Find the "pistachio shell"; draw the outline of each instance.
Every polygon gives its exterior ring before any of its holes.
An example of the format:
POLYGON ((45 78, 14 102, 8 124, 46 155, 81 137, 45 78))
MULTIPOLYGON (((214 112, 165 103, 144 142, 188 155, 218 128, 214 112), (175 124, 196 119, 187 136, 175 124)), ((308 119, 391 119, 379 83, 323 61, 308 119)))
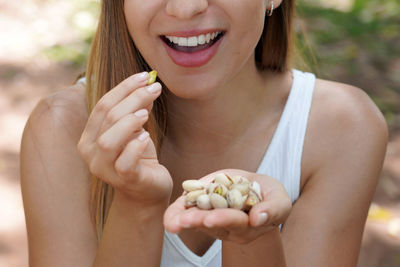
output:
POLYGON ((198 197, 196 201, 197 207, 200 209, 207 210, 212 209, 211 201, 210 200, 210 196, 206 194, 203 194, 198 197))
POLYGON ((218 184, 214 183, 209 183, 206 187, 206 191, 209 195, 210 194, 212 193, 214 189, 218 184))
POLYGON ((197 180, 187 180, 182 183, 182 185, 183 189, 188 192, 199 190, 200 190, 204 189, 204 185, 201 181, 197 180))
POLYGON ((260 202, 260 200, 256 194, 252 191, 250 191, 245 201, 244 202, 243 210, 248 211, 255 205, 260 202))
POLYGON ((216 185, 213 189, 212 193, 215 193, 221 195, 221 196, 225 197, 225 196, 228 191, 228 189, 222 184, 216 184, 216 185))
POLYGON ((225 187, 229 188, 229 187, 233 182, 231 178, 227 175, 223 173, 218 173, 214 178, 213 183, 223 184, 225 187))
POLYGON ((250 183, 248 179, 240 175, 236 176, 234 176, 230 179, 232 180, 234 184, 245 184, 250 183))
POLYGON ((210 196, 210 200, 211 204, 215 209, 222 208, 227 208, 228 206, 228 204, 225 198, 218 194, 214 193, 213 192, 210 196))
POLYGON ((215 193, 219 194, 223 196, 225 196, 228 190, 224 185, 217 183, 210 183, 207 188, 207 192, 208 194, 215 193))
POLYGON ((243 196, 248 194, 248 193, 250 189, 250 188, 249 184, 244 184, 238 183, 240 184, 235 184, 231 185, 230 190, 235 189, 239 190, 243 196))
POLYGON ((260 201, 261 200, 262 200, 261 192, 261 188, 258 182, 254 181, 253 181, 251 185, 250 190, 256 194, 260 201))
POLYGON ((191 207, 196 205, 196 201, 199 196, 205 194, 205 191, 203 190, 195 190, 197 191, 192 191, 187 194, 185 198, 185 206, 187 207, 191 207))
POLYGON ((226 197, 228 205, 230 208, 239 209, 239 210, 242 209, 244 202, 246 198, 242 196, 241 192, 237 189, 233 189, 228 191, 226 197))

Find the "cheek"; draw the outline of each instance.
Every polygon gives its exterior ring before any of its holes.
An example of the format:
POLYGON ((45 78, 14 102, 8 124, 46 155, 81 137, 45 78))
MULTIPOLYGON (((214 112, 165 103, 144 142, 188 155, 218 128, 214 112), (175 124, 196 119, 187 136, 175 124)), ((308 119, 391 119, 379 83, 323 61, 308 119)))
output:
POLYGON ((252 55, 257 44, 262 34, 265 18, 265 13, 264 9, 265 3, 261 1, 251 1, 233 1, 237 5, 232 7, 231 12, 229 13, 232 18, 232 23, 231 40, 236 45, 232 45, 233 50, 234 49, 233 53, 236 57, 237 64, 243 63, 252 55))
POLYGON ((143 29, 144 21, 144 20, 140 15, 139 17, 140 12, 144 12, 143 11, 139 4, 137 2, 139 1, 133 0, 128 0, 126 1, 125 2, 124 9, 124 13, 127 26, 130 34, 132 38, 133 38, 135 42, 141 34, 141 29, 143 29))
POLYGON ((149 42, 149 26, 152 18, 155 12, 159 1, 153 0, 154 1, 131 0, 126 0, 124 6, 124 12, 125 18, 129 33, 138 49, 141 50, 140 48, 145 48, 146 46, 145 44, 149 42))
POLYGON ((126 0, 125 2, 124 11, 126 22, 128 29, 130 35, 136 47, 140 52, 143 57, 146 61, 152 68, 157 69, 157 65, 153 64, 158 57, 154 55, 156 50, 158 46, 158 35, 154 31, 154 24, 155 19, 162 8, 164 0, 153 0, 149 1, 137 0, 126 0))
POLYGON ((264 25, 265 15, 264 4, 260 1, 256 1, 244 1, 236 8, 232 12, 234 19, 235 25, 232 26, 238 29, 232 32, 235 34, 235 37, 243 41, 239 43, 250 45, 255 47, 258 41, 261 36, 264 25))

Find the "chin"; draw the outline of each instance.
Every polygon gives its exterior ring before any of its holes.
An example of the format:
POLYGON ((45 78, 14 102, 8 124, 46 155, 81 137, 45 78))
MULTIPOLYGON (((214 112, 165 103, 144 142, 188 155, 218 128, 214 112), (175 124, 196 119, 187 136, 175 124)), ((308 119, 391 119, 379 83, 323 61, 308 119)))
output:
POLYGON ((177 97, 184 99, 206 99, 212 97, 216 92, 217 85, 214 83, 198 81, 189 81, 191 82, 177 83, 165 83, 168 88, 169 92, 176 96, 177 97))
POLYGON ((176 96, 180 98, 189 99, 201 99, 208 98, 214 95, 218 87, 222 85, 223 81, 219 80, 216 75, 210 75, 210 73, 194 73, 196 72, 182 74, 163 72, 160 69, 159 73, 160 78, 171 93, 176 96))

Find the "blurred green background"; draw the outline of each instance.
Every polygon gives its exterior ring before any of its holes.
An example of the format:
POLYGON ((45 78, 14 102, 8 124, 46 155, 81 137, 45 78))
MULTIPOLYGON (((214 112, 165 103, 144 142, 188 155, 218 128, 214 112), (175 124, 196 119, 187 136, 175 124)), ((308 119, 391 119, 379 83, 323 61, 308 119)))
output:
MULTIPOLYGON (((296 68, 316 73, 319 78, 351 84, 366 91, 384 114, 390 128, 390 140, 382 173, 369 213, 364 235, 358 267, 391 267, 400 266, 400 0, 297 0, 298 16, 295 21, 296 41, 300 57, 296 58, 296 68)), ((84 71, 90 46, 95 29, 99 10, 99 0, 22 0, 16 1, 0 0, 0 181, 0 266, 17 267, 27 267, 28 263, 26 231, 20 189, 19 166, 19 151, 21 136, 28 116, 37 103, 42 98, 66 88, 74 82, 77 75, 84 71)))

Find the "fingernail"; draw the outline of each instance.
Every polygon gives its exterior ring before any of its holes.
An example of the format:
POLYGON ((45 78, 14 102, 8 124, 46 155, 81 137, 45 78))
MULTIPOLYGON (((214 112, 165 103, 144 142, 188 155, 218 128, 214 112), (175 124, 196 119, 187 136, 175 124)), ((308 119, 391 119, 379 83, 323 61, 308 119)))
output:
POLYGON ((149 76, 148 72, 142 72, 137 74, 137 78, 140 80, 147 80, 149 76))
POLYGON ((182 219, 182 217, 180 216, 178 221, 179 221, 180 226, 184 228, 189 228, 191 227, 190 223, 184 221, 186 220, 182 219))
POLYGON ((268 217, 267 213, 262 213, 258 215, 258 220, 257 218, 256 226, 260 226, 266 223, 266 222, 268 218, 268 217))
POLYGON ((141 142, 142 141, 146 140, 149 135, 150 134, 146 131, 141 134, 140 135, 138 138, 141 142))
POLYGON ((214 225, 209 222, 206 222, 205 220, 204 225, 204 226, 208 228, 212 228, 213 226, 214 225))
POLYGON ((151 93, 159 93, 157 92, 161 91, 161 85, 159 83, 155 83, 147 87, 147 91, 151 93))
POLYGON ((181 224, 182 227, 186 229, 191 227, 190 224, 181 224))
POLYGON ((148 113, 147 109, 141 109, 137 111, 133 114, 139 117, 144 117, 148 115, 148 113))

